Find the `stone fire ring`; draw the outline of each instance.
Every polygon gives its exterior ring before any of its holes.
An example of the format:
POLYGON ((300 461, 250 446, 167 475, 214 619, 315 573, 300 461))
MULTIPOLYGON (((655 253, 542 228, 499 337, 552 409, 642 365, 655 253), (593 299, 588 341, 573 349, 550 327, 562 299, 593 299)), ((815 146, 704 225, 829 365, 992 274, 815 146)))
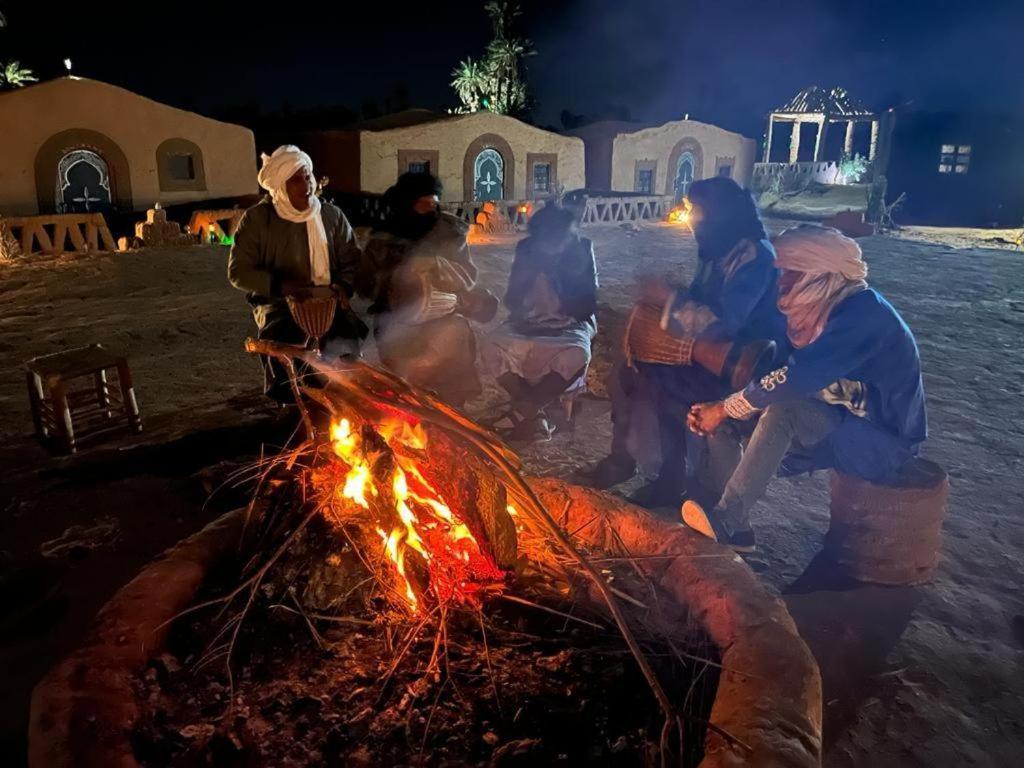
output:
MULTIPOLYGON (((611 495, 545 478, 530 481, 541 500, 556 517, 571 500, 565 525, 581 543, 618 552, 623 546, 632 555, 667 555, 672 557, 636 560, 662 588, 686 605, 720 650, 722 670, 710 722, 736 739, 732 741, 709 728, 702 768, 743 766, 801 768, 821 765, 822 690, 819 669, 781 600, 771 595, 738 556, 678 525, 658 518, 611 495)), ((166 552, 114 595, 99 614, 84 646, 53 668, 32 692, 29 732, 29 768, 138 768, 128 737, 142 710, 131 681, 163 649, 170 619, 189 606, 211 568, 237 550, 245 510, 230 512, 166 552)))

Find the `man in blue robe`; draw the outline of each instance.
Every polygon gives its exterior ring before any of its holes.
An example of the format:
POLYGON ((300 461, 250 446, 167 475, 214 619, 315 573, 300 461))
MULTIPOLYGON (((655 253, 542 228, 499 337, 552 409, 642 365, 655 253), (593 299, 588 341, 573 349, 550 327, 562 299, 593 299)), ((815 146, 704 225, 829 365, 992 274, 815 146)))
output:
MULTIPOLYGON (((741 459, 735 449, 731 466, 717 469, 728 478, 719 501, 708 514, 692 500, 683 504, 683 519, 688 525, 741 551, 752 551, 755 542, 749 519, 751 509, 780 469, 784 475, 827 467, 880 484, 892 479, 918 450, 928 431, 918 348, 911 331, 893 307, 866 283, 867 270, 856 242, 833 229, 806 225, 785 231, 774 241, 779 269, 779 307, 787 318, 787 332, 794 349, 785 365, 722 400, 694 406, 688 419, 692 431, 735 446, 727 425, 761 416, 741 459)), ((719 461, 728 463, 729 449, 719 451, 719 461)))

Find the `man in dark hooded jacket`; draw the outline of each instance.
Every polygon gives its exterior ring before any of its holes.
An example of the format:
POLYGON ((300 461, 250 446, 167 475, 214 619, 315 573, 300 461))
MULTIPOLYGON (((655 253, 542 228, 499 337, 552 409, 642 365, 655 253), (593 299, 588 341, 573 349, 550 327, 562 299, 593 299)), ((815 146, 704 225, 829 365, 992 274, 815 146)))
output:
POLYGON ((471 258, 467 241, 468 225, 461 220, 439 210, 440 181, 428 173, 404 173, 384 196, 389 213, 384 230, 373 234, 365 249, 359 290, 374 301, 369 311, 375 316, 374 334, 382 363, 413 384, 435 391, 452 405, 459 406, 482 391, 476 367, 476 337, 468 318, 489 321, 497 310, 497 299, 476 285, 477 269, 471 258))
MULTIPOLYGON (((687 200, 691 227, 698 245, 697 271, 688 289, 676 288, 663 279, 645 279, 640 300, 662 308, 662 328, 690 345, 697 339, 734 341, 737 349, 749 341, 770 340, 785 347, 785 320, 776 305, 777 277, 774 253, 750 194, 730 179, 718 177, 692 183, 687 200)), ((596 465, 592 479, 595 485, 606 487, 633 477, 637 463, 631 451, 631 434, 640 409, 652 408, 659 438, 661 461, 658 477, 633 495, 634 502, 649 506, 677 506, 687 489, 687 415, 692 404, 721 398, 730 393, 727 381, 688 360, 678 365, 637 362, 618 370, 613 395, 613 440, 611 454, 596 465)))

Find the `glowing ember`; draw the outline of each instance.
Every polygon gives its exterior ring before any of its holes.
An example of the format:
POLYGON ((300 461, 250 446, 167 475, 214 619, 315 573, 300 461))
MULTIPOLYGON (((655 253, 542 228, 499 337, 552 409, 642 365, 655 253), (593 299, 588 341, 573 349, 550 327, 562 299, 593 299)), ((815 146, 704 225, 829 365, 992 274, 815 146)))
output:
POLYGON ((377 426, 355 429, 351 420, 343 418, 331 423, 330 440, 333 456, 329 471, 318 474, 317 487, 328 501, 328 519, 339 525, 374 530, 383 546, 383 560, 392 576, 385 580, 389 595, 413 612, 419 611, 427 594, 433 603, 479 605, 481 591, 500 589, 504 574, 456 512, 452 510, 422 473, 419 462, 431 460, 425 452, 428 438, 421 425, 396 419, 377 426))

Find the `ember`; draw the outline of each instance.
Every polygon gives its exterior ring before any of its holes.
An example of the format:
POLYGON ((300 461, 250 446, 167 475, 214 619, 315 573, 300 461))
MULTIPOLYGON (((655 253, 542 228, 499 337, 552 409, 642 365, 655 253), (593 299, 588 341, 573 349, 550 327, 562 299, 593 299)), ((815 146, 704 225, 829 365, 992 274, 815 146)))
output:
POLYGON ((421 462, 429 462, 426 434, 420 424, 396 419, 375 427, 367 422, 357 431, 349 418, 332 420, 330 431, 331 452, 326 468, 316 474, 315 484, 328 520, 338 526, 354 525, 360 531, 374 530, 382 545, 391 578, 379 578, 393 603, 414 613, 422 608, 423 598, 442 606, 450 604, 478 607, 483 592, 500 593, 505 574, 481 546, 459 513, 453 510, 420 469, 421 462))

